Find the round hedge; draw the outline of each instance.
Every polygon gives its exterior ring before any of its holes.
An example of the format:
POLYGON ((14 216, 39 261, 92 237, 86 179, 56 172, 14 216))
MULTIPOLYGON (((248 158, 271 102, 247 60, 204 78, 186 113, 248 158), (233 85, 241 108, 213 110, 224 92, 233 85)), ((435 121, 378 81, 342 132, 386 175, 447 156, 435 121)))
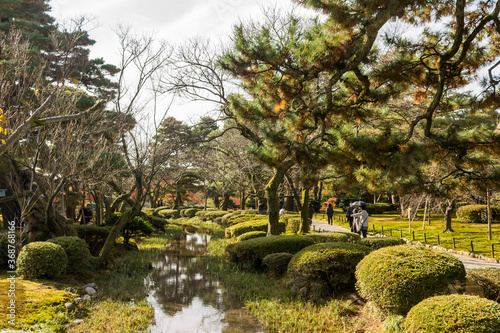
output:
POLYGON ((19 254, 17 261, 17 274, 27 276, 25 277, 39 278, 43 277, 54 278, 61 276, 65 271, 68 264, 68 258, 64 250, 60 245, 49 242, 33 242, 24 246, 19 254))
POLYGON ((68 265, 66 271, 69 273, 78 273, 83 272, 87 270, 89 265, 89 259, 91 255, 88 246, 83 239, 75 236, 61 236, 63 237, 58 237, 47 240, 47 241, 61 246, 66 254, 68 258, 68 265))
POLYGON ((167 223, 167 220, 163 218, 155 216, 147 216, 147 218, 149 222, 156 230, 163 231, 165 230, 165 227, 167 223))
POLYGON ((500 303, 500 269, 488 267, 488 268, 467 269, 467 279, 473 282, 478 285, 483 289, 484 297, 486 298, 500 303))
POLYGON ((262 259, 269 254, 283 252, 294 254, 306 247, 314 244, 314 241, 310 238, 306 236, 298 236, 292 235, 290 236, 270 236, 255 238, 240 242, 228 245, 225 250, 233 262, 248 268, 257 269, 257 270, 262 268, 262 259))
POLYGON ((248 240, 254 238, 264 237, 268 234, 266 232, 262 231, 251 231, 253 232, 248 232, 241 235, 237 237, 237 240, 238 242, 248 240))
POLYGON ((371 237, 369 238, 364 238, 359 240, 358 243, 375 249, 379 249, 385 247, 391 246, 402 245, 406 244, 406 241, 400 238, 392 237, 371 237))
POLYGON ((281 277, 286 273, 288 265, 292 258, 293 254, 285 252, 281 252, 279 253, 275 253, 267 255, 263 259, 263 265, 266 269, 267 273, 271 276, 276 277, 281 277))
MULTIPOLYGON (((225 232, 226 238, 230 238, 237 237, 245 233, 252 231, 262 231, 267 232, 268 228, 268 220, 250 220, 250 221, 239 223, 226 228, 225 232)), ((284 233, 286 229, 286 226, 284 222, 278 222, 278 233, 284 233)))
POLYGON ((196 208, 189 208, 187 209, 186 209, 184 213, 185 213, 185 216, 191 218, 195 216, 195 214, 200 210, 196 208))
POLYGON ((477 296, 452 294, 454 295, 445 295, 428 298, 419 303, 410 310, 405 320, 405 332, 409 333, 426 332, 455 333, 491 333, 500 332, 500 304, 490 300, 477 296))
MULTIPOLYGON (((468 223, 487 223, 487 205, 466 205, 459 207, 456 214, 459 219, 463 222, 468 223)), ((492 220, 498 221, 500 217, 500 207, 496 206, 491 206, 492 220)))
POLYGON ((287 273, 290 278, 292 290, 299 293, 301 296, 319 299, 333 295, 336 292, 341 292, 354 287, 355 283, 355 274, 356 266, 371 250, 370 248, 360 245, 348 243, 321 243, 307 247, 295 254, 289 264, 287 273))
POLYGON ((307 236, 312 238, 315 242, 316 243, 328 243, 339 242, 343 242, 347 243, 349 238, 346 234, 335 232, 329 232, 325 233, 316 233, 308 234, 307 236))
POLYGON ((447 253, 423 247, 400 245, 378 249, 367 256, 358 264, 356 271, 356 286, 360 296, 378 307, 391 313, 404 315, 415 305, 424 299, 446 291, 449 284, 457 280, 465 281, 466 272, 462 262, 455 257, 447 253))

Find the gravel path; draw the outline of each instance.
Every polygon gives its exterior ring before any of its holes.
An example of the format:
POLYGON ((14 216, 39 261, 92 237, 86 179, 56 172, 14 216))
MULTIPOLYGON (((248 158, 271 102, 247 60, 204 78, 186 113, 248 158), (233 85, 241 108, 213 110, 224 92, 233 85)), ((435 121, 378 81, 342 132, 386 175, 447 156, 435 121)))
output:
MULTIPOLYGON (((449 252, 451 254, 455 256, 460 259, 463 263, 466 269, 491 267, 500 269, 500 263, 489 262, 481 259, 475 258, 470 257, 449 252)), ((311 226, 311 230, 323 232, 338 231, 343 232, 347 232, 351 231, 346 228, 334 224, 330 226, 328 223, 323 221, 313 220, 311 226)))

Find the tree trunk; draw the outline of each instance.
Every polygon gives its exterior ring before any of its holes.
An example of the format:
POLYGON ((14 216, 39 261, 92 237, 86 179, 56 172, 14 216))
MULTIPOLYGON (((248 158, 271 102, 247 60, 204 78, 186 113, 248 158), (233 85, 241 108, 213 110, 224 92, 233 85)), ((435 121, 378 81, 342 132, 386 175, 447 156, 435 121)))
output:
POLYGON ((229 193, 224 193, 223 198, 222 205, 221 203, 220 209, 224 211, 227 211, 228 209, 230 196, 229 193))
POLYGON ((310 223, 309 212, 310 207, 309 206, 309 196, 310 198, 309 192, 310 188, 304 186, 302 190, 302 199, 301 216, 301 220, 299 228, 299 233, 305 234, 309 232, 309 227, 310 223))
POLYGON ((241 190, 240 193, 240 208, 241 210, 245 210, 246 204, 246 200, 247 196, 245 196, 245 190, 241 190))
POLYGON ((286 173, 291 166, 292 168, 293 162, 289 161, 285 161, 277 167, 273 168, 274 174, 270 181, 266 186, 265 190, 267 198, 268 216, 268 235, 278 235, 279 211, 279 201, 278 190, 280 185, 284 178, 286 173))
POLYGON ((319 184, 318 197, 321 202, 322 200, 322 195, 323 185, 324 185, 322 180, 321 182, 320 180, 319 184))
POLYGON ((318 193, 319 189, 318 184, 315 184, 313 187, 313 198, 314 200, 318 200, 318 193))
POLYGON ((455 204, 455 199, 453 199, 448 201, 448 205, 445 211, 444 222, 444 228, 443 232, 451 232, 455 231, 452 229, 452 216, 454 212, 456 207, 455 204))
POLYGON ((286 177, 287 183, 292 193, 295 204, 292 210, 293 211, 300 211, 302 206, 301 201, 301 199, 291 179, 288 175, 284 176, 286 177))

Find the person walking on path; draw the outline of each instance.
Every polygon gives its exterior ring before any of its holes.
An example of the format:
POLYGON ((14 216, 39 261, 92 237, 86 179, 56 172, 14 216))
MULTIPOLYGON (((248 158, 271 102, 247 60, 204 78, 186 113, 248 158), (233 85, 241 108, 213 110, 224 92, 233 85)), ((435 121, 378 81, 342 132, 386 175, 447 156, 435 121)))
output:
POLYGON ((367 233, 369 224, 368 219, 368 213, 366 210, 366 206, 362 205, 360 207, 360 211, 357 213, 353 213, 351 216, 354 218, 358 216, 359 220, 355 226, 353 223, 353 227, 357 233, 358 232, 361 231, 362 235, 362 238, 367 238, 367 233))
POLYGON ((326 214, 328 218, 328 224, 332 225, 333 223, 333 218, 334 212, 333 207, 330 202, 328 205, 326 209, 326 214))
POLYGON ((356 232, 353 227, 353 222, 354 218, 352 216, 353 213, 357 213, 357 209, 356 208, 352 203, 348 208, 346 213, 346 217, 349 223, 350 228, 351 232, 356 232))

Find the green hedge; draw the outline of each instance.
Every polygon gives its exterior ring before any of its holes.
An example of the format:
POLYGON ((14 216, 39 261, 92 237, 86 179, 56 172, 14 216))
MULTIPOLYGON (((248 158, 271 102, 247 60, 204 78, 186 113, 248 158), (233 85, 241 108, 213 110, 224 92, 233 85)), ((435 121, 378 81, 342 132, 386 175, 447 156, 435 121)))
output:
POLYGON ((286 273, 288 265, 292 258, 293 254, 285 252, 281 252, 279 253, 274 253, 267 255, 263 258, 263 265, 265 268, 268 275, 273 277, 278 278, 282 276, 286 273))
POLYGON ((290 279, 291 288, 301 296, 318 300, 348 289, 354 289, 355 283, 355 274, 356 266, 366 255, 370 253, 371 249, 361 245, 346 243, 321 243, 307 247, 295 254, 289 264, 287 274, 290 279))
POLYGON ((236 216, 240 216, 243 211, 239 210, 238 210, 228 213, 221 218, 221 220, 222 224, 227 225, 229 223, 230 219, 236 216))
POLYGON ((246 215, 249 214, 253 215, 257 214, 257 210, 255 209, 249 209, 242 211, 241 215, 242 214, 246 215))
POLYGON ((500 303, 500 269, 494 268, 478 268, 476 269, 471 269, 467 270, 467 279, 473 282, 478 285, 483 289, 484 295, 486 298, 500 303))
POLYGON ((406 243, 403 239, 394 237, 372 237, 368 238, 364 238, 359 240, 358 243, 372 248, 375 249, 379 249, 385 247, 391 246, 402 245, 406 244, 406 243))
POLYGON ((307 235, 307 236, 312 238, 315 242, 316 243, 328 243, 339 242, 343 242, 347 243, 349 238, 346 234, 337 232, 329 232, 325 233, 311 233, 307 235))
MULTIPOLYGON (((487 223, 487 205, 465 205, 460 207, 457 211, 457 216, 462 222, 471 223, 487 223)), ((500 207, 496 206, 491 206, 492 220, 498 221, 500 218, 500 207)))
POLYGON ((237 263, 247 268, 260 269, 262 268, 262 261, 264 257, 270 254, 284 252, 294 254, 308 246, 314 244, 314 241, 310 238, 306 236, 294 236, 271 236, 256 238, 228 245, 225 250, 232 262, 237 263))
POLYGON ((231 226, 239 223, 251 221, 258 221, 256 220, 263 221, 268 221, 268 217, 265 215, 245 214, 241 214, 239 215, 233 216, 228 218, 227 221, 226 226, 231 226))
POLYGON ((343 232, 337 231, 337 233, 344 234, 348 237, 348 242, 356 244, 361 238, 359 234, 358 233, 348 232, 343 232))
POLYGON ((446 291, 449 284, 458 280, 464 282, 466 274, 465 269, 461 261, 450 254, 424 247, 400 245, 378 249, 367 256, 358 264, 356 271, 357 289, 361 297, 371 302, 379 308, 391 313, 404 315, 415 305, 424 299, 446 291))
MULTIPOLYGON (((232 238, 237 237, 245 233, 252 231, 262 231, 267 232, 268 228, 268 220, 252 220, 245 222, 239 223, 226 228, 225 232, 226 238, 232 238)), ((286 226, 284 222, 278 222, 278 233, 284 233, 286 230, 286 226)))
POLYGON ((90 225, 77 225, 72 227, 77 233, 79 238, 83 239, 87 244, 92 255, 94 256, 98 256, 100 251, 106 240, 110 232, 111 227, 107 226, 102 226, 102 227, 90 225))
POLYGON ((428 298, 417 304, 409 311, 405 321, 405 332, 410 333, 430 332, 449 333, 495 333, 500 332, 500 304, 477 296, 452 294, 454 295, 445 295, 428 298))
POLYGON ((50 279, 59 277, 65 272, 68 262, 68 258, 64 250, 60 245, 49 242, 33 242, 24 246, 20 252, 17 261, 17 273, 20 275, 32 278, 40 278, 45 277, 50 279))
POLYGON ((176 218, 180 217, 180 213, 178 210, 174 209, 161 209, 154 212, 159 216, 166 219, 175 218, 176 218))
POLYGON ((83 272, 87 270, 89 265, 89 260, 91 256, 89 251, 88 246, 84 240, 78 237, 74 236, 62 236, 47 240, 47 241, 61 246, 65 252, 68 259, 68 263, 66 271, 68 273, 79 273, 83 272))
POLYGON ((165 227, 167 223, 167 220, 163 218, 155 216, 147 216, 147 218, 149 222, 156 230, 163 231, 165 230, 165 227))
POLYGON ((254 238, 264 237, 268 234, 266 232, 262 231, 252 231, 243 234, 237 237, 237 240, 238 242, 243 241, 254 238))
POLYGON ((386 212, 395 210, 397 208, 393 205, 388 203, 378 203, 374 204, 372 203, 368 203, 366 209, 366 211, 370 214, 382 214, 386 212))
POLYGON ((194 208, 189 208, 185 210, 184 213, 186 217, 190 218, 194 217, 199 210, 200 209, 194 208))

